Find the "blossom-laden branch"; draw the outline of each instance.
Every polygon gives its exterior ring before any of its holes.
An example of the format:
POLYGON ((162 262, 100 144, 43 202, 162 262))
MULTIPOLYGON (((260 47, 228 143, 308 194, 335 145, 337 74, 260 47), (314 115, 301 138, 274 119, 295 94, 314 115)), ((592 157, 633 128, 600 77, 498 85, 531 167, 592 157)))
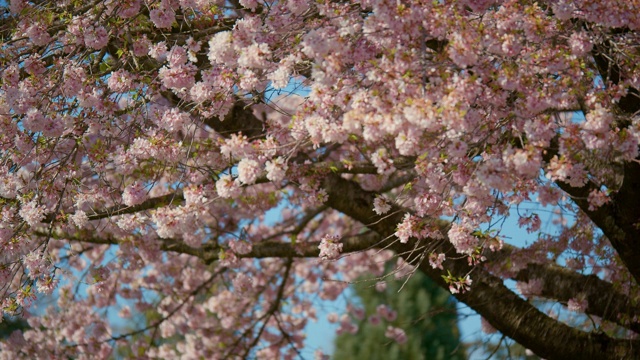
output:
MULTIPOLYGON (((282 277, 282 282, 278 289, 276 299, 271 306, 261 318, 260 321, 262 321, 262 325, 249 345, 245 350, 242 358, 246 358, 251 350, 257 345, 260 340, 261 336, 268 324, 271 317, 276 317, 281 305, 283 299, 286 286, 289 280, 289 276, 293 263, 291 258, 285 263, 285 269, 284 273, 282 277)), ((233 351, 236 349, 233 348, 229 351, 233 351)), ((244 336, 239 338, 240 339, 244 339, 244 336)), ((247 331, 251 330, 250 327, 247 331)))
MULTIPOLYGON (((616 165, 618 174, 612 175, 620 177, 610 200, 600 204, 596 207, 593 206, 592 195, 599 192, 601 184, 594 184, 590 182, 581 187, 572 186, 562 181, 556 182, 560 186, 604 233, 618 253, 627 268, 637 283, 640 283, 640 248, 636 243, 640 235, 640 218, 636 215, 640 213, 640 155, 623 162, 614 158, 606 160, 605 166, 611 167, 616 165)), ((621 68, 623 61, 619 60, 620 53, 616 53, 615 46, 611 41, 607 40, 595 45, 592 51, 597 70, 602 77, 605 84, 614 88, 629 80, 630 74, 623 73, 621 68)), ((640 96, 637 88, 632 86, 623 87, 624 95, 617 100, 615 106, 620 113, 615 125, 619 131, 623 133, 629 130, 633 123, 628 120, 637 117, 640 107, 640 96)), ((597 114, 583 114, 589 116, 597 117, 597 114)))
MULTIPOLYGON (((529 303, 523 300, 505 286, 500 279, 479 268, 470 267, 465 260, 445 261, 444 271, 432 267, 425 261, 418 261, 419 268, 444 288, 449 285, 444 279, 445 271, 460 278, 473 274, 473 283, 469 291, 455 294, 457 298, 475 310, 497 328, 502 329, 503 333, 521 343, 525 343, 536 353, 549 358, 567 358, 580 357, 604 359, 613 359, 632 356, 637 345, 633 340, 612 339, 605 335, 593 334, 574 329, 544 314, 529 303), (554 335, 540 342, 539 334, 542 330, 554 335)), ((402 244, 393 238, 395 226, 400 220, 401 212, 394 216, 383 218, 372 211, 375 194, 364 191, 356 184, 337 177, 328 177, 323 184, 329 193, 328 205, 366 224, 383 237, 388 237, 391 247, 398 252, 406 251, 412 244, 402 244)), ((439 253, 446 253, 448 258, 455 256, 455 251, 450 243, 443 243, 433 250, 439 253)), ((410 262, 411 258, 422 254, 410 254, 406 260, 410 262)))
MULTIPOLYGON (((564 302, 579 296, 585 296, 589 304, 586 312, 603 318, 633 330, 637 330, 636 322, 632 321, 640 310, 636 310, 629 299, 615 290, 612 285, 594 276, 586 276, 556 267, 547 266, 530 265, 513 276, 516 280, 527 282, 536 279, 542 280, 544 285, 540 296, 564 302), (620 311, 626 311, 626 317, 620 317, 620 311), (606 298, 601 294, 610 294, 606 298)), ((410 245, 398 245, 392 233, 385 227, 397 221, 392 218, 380 218, 371 211, 372 203, 366 203, 373 195, 363 191, 354 184, 336 178, 328 185, 330 189, 335 189, 329 193, 339 200, 329 200, 329 204, 338 207, 348 207, 348 213, 367 220, 371 227, 383 233, 368 232, 364 234, 341 239, 343 253, 348 253, 392 246, 395 250, 408 256, 415 256, 405 251, 410 245), (388 240, 381 240, 383 235, 387 235, 388 240), (344 198, 343 193, 353 195, 344 198), (352 204, 363 204, 357 208, 352 204)), ((236 255, 240 258, 260 258, 319 257, 318 242, 300 242, 295 246, 289 243, 264 242, 253 245, 250 252, 236 255)), ((164 250, 187 254, 199 257, 208 263, 219 260, 219 251, 207 251, 191 248, 178 241, 165 240, 160 247, 164 250)), ((480 280, 476 278, 480 273, 492 287, 502 296, 508 295, 512 298, 516 295, 502 285, 496 290, 498 279, 479 269, 474 269, 467 266, 457 265, 458 269, 451 273, 463 276, 472 272, 476 285, 480 280)), ((115 239, 94 239, 83 235, 67 238, 81 242, 105 244, 118 244, 115 239)), ((442 272, 432 268, 426 262, 421 261, 420 269, 426 272, 444 286, 449 286, 441 280, 442 272)), ((503 313, 495 309, 490 312, 481 313, 487 319, 494 317, 509 318, 508 308, 500 309, 503 313)), ((475 309, 474 302, 480 303, 479 298, 463 296, 470 299, 464 301, 475 309)), ((435 251, 451 254, 453 249, 449 246, 435 251)), ((522 336, 512 329, 511 337, 532 336, 532 332, 522 336)), ((547 316, 536 311, 534 321, 540 321, 537 317, 547 316)), ((510 327, 517 329, 516 318, 510 327)), ((440 225, 444 230, 448 225, 443 221, 440 225)), ((592 339, 582 336, 583 341, 592 341, 592 339)), ((464 264, 465 260, 459 260, 455 262, 464 264)), ((509 257, 503 251, 501 257, 509 257)), ((457 268, 445 267, 449 271, 457 268)), ((395 209, 400 215, 402 209, 395 209)), ((511 247, 509 253, 514 251, 511 247)))

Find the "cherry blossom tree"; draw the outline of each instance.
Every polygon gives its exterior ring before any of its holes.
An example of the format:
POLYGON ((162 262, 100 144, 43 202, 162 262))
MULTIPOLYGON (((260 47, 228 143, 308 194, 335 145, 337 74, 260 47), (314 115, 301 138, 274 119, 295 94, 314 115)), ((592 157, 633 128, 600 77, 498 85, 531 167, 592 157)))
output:
MULTIPOLYGON (((388 275, 402 277, 421 271, 483 317, 485 323, 546 359, 638 358, 640 254, 640 166, 638 154, 640 95, 640 4, 637 0, 461 1, 151 0, 13 0, 3 3, 0 30, 0 142, 1 148, 0 299, 5 316, 24 316, 31 327, 1 342, 2 358, 107 358, 123 347, 139 358, 296 358, 302 350, 306 323, 316 317, 316 301, 336 299, 352 280, 367 275, 375 282, 388 275), (502 219, 518 216, 521 231, 538 234, 533 244, 517 247, 501 231, 502 219), (126 318, 142 312, 154 314, 147 325, 122 333, 108 320, 115 315, 126 318), (33 302, 48 295, 56 300, 46 310, 32 311, 33 302), (561 311, 549 312, 539 301, 561 304, 561 311), (508 278, 518 282, 517 291, 504 284, 508 278), (527 203, 549 211, 545 216, 527 203), (396 269, 385 274, 389 261, 396 269)), ((345 320, 343 331, 356 332, 355 325, 345 320)), ((402 329, 396 328, 391 338, 402 339, 402 329)))

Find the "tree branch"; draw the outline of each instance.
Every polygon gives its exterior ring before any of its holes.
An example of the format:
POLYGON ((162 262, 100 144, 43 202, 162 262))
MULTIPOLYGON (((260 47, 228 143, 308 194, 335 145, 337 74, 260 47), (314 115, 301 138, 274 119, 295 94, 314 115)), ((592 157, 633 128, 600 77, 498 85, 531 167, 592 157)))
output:
MULTIPOLYGON (((638 284, 640 284, 640 250, 640 203, 640 163, 636 161, 630 161, 623 164, 623 179, 621 187, 611 197, 612 201, 594 210, 589 210, 588 196, 593 187, 591 183, 579 188, 572 187, 564 182, 556 182, 561 189, 572 197, 574 201, 580 208, 605 234, 629 271, 638 284)), ((616 85, 624 80, 619 66, 614 60, 613 48, 611 42, 604 42, 595 46, 592 53, 597 69, 604 81, 616 85)), ((629 88, 627 94, 619 100, 617 104, 620 111, 625 115, 630 118, 640 111, 640 99, 638 90, 634 88, 629 88)))
MULTIPOLYGON (((640 323, 631 320, 640 317, 640 308, 626 295, 619 292, 612 284, 592 275, 584 275, 553 265, 530 264, 526 268, 513 275, 512 279, 525 282, 535 279, 543 279, 544 286, 540 296, 565 303, 571 299, 583 294, 588 303, 585 313, 597 316, 639 333, 640 323)), ((315 258, 319 256, 318 242, 299 242, 295 245, 288 243, 267 241, 254 244, 251 251, 246 254, 235 254, 239 258, 299 258, 304 257, 315 258)), ((206 245, 202 248, 193 248, 176 239, 159 239, 161 250, 198 257, 208 264, 220 260, 220 248, 206 245)), ((357 252, 377 248, 382 248, 387 244, 378 233, 371 231, 356 235, 344 237, 340 240, 343 245, 343 254, 357 252)), ((108 245, 118 245, 124 239, 117 239, 109 236, 98 238, 91 232, 78 232, 74 234, 54 232, 52 238, 58 240, 63 239, 85 243, 108 245)), ((509 257, 518 249, 506 243, 501 251, 487 254, 489 261, 495 262, 509 257)), ((45 230, 35 233, 40 236, 48 236, 49 232, 45 230)), ((402 252, 406 252, 407 247, 403 247, 402 252)))
POLYGON ((585 313, 598 316, 603 319, 640 333, 640 324, 637 320, 640 316, 640 310, 629 297, 620 293, 612 284, 602 280, 594 275, 582 275, 561 267, 552 265, 529 264, 526 268, 518 272, 512 279, 527 282, 533 279, 543 279, 543 286, 541 296, 546 298, 558 300, 566 304, 571 299, 583 295, 588 303, 585 313))
MULTIPOLYGON (((442 276, 448 273, 459 278, 473 273, 473 284, 470 291, 454 295, 461 301, 465 303, 479 313, 496 328, 541 356, 551 359, 616 359, 640 356, 640 341, 615 339, 602 334, 587 333, 570 327, 547 316, 508 289, 499 278, 478 267, 472 268, 466 263, 466 259, 452 260, 455 256, 455 251, 449 242, 439 242, 436 251, 447 254, 449 260, 444 262, 444 271, 434 269, 427 263, 419 261, 419 269, 445 289, 448 285, 442 276)), ((395 240, 394 230, 403 215, 400 208, 394 206, 390 212, 396 215, 385 217, 377 215, 372 211, 375 194, 363 190, 359 185, 336 176, 327 176, 323 185, 329 196, 327 205, 355 219, 368 226, 386 240, 382 244, 402 255, 406 262, 412 263, 422 254, 406 253, 407 249, 415 248, 417 240, 413 239, 407 244, 402 244, 395 240)), ((441 230, 446 230, 448 225, 447 221, 433 220, 441 230)))

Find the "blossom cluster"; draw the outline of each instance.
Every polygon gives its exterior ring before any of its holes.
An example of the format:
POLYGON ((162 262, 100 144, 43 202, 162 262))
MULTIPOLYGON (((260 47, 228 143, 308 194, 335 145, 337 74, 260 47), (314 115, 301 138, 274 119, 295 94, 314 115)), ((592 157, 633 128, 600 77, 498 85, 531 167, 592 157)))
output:
POLYGON ((337 260, 343 248, 343 244, 339 242, 340 240, 340 236, 334 235, 326 235, 322 238, 318 247, 320 251, 319 257, 323 260, 337 260))

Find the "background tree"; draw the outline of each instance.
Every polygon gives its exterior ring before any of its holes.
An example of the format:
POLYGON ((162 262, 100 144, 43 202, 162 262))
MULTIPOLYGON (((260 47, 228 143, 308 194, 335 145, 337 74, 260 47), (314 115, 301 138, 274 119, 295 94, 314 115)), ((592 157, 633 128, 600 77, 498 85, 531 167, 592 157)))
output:
POLYGON ((436 360, 453 359, 466 359, 464 346, 460 342, 460 334, 458 328, 456 306, 449 293, 439 287, 423 274, 418 272, 406 281, 389 279, 375 287, 369 280, 353 286, 355 292, 353 302, 361 302, 365 315, 354 323, 359 327, 357 333, 353 334, 345 332, 336 337, 333 359, 369 359, 373 360, 392 359, 432 359, 436 360), (401 344, 385 336, 388 326, 398 327, 404 329, 407 341, 401 344), (384 306, 388 307, 393 311, 389 316, 384 306), (389 322, 384 315, 393 320, 389 322))
MULTIPOLYGON (((357 1, 153 0, 35 1, 13 0, 3 4, 0 22, 0 203, 0 293, 4 315, 25 314, 39 295, 56 294, 56 304, 28 319, 30 329, 1 343, 0 354, 7 358, 107 358, 121 347, 150 358, 293 358, 301 354, 307 321, 314 318, 317 299, 332 300, 361 275, 382 276, 389 260, 405 273, 420 271, 485 318, 489 324, 545 359, 640 358, 638 290, 640 275, 640 162, 638 156, 640 93, 638 0, 507 1, 357 1), (125 318, 151 309, 159 315, 151 324, 122 333, 108 320, 113 313, 125 318), (522 232, 537 232, 537 240, 528 246, 510 245, 501 225, 508 216, 518 217, 522 232), (517 293, 504 284, 507 279, 517 280, 517 293)), ((406 335, 397 327, 390 336, 401 343, 406 335)), ((354 329, 347 317, 343 328, 354 329)))
POLYGON ((0 338, 5 339, 9 337, 13 332, 18 330, 23 331, 29 328, 26 321, 20 318, 9 318, 7 319, 3 319, 3 321, 0 325, 0 338))

